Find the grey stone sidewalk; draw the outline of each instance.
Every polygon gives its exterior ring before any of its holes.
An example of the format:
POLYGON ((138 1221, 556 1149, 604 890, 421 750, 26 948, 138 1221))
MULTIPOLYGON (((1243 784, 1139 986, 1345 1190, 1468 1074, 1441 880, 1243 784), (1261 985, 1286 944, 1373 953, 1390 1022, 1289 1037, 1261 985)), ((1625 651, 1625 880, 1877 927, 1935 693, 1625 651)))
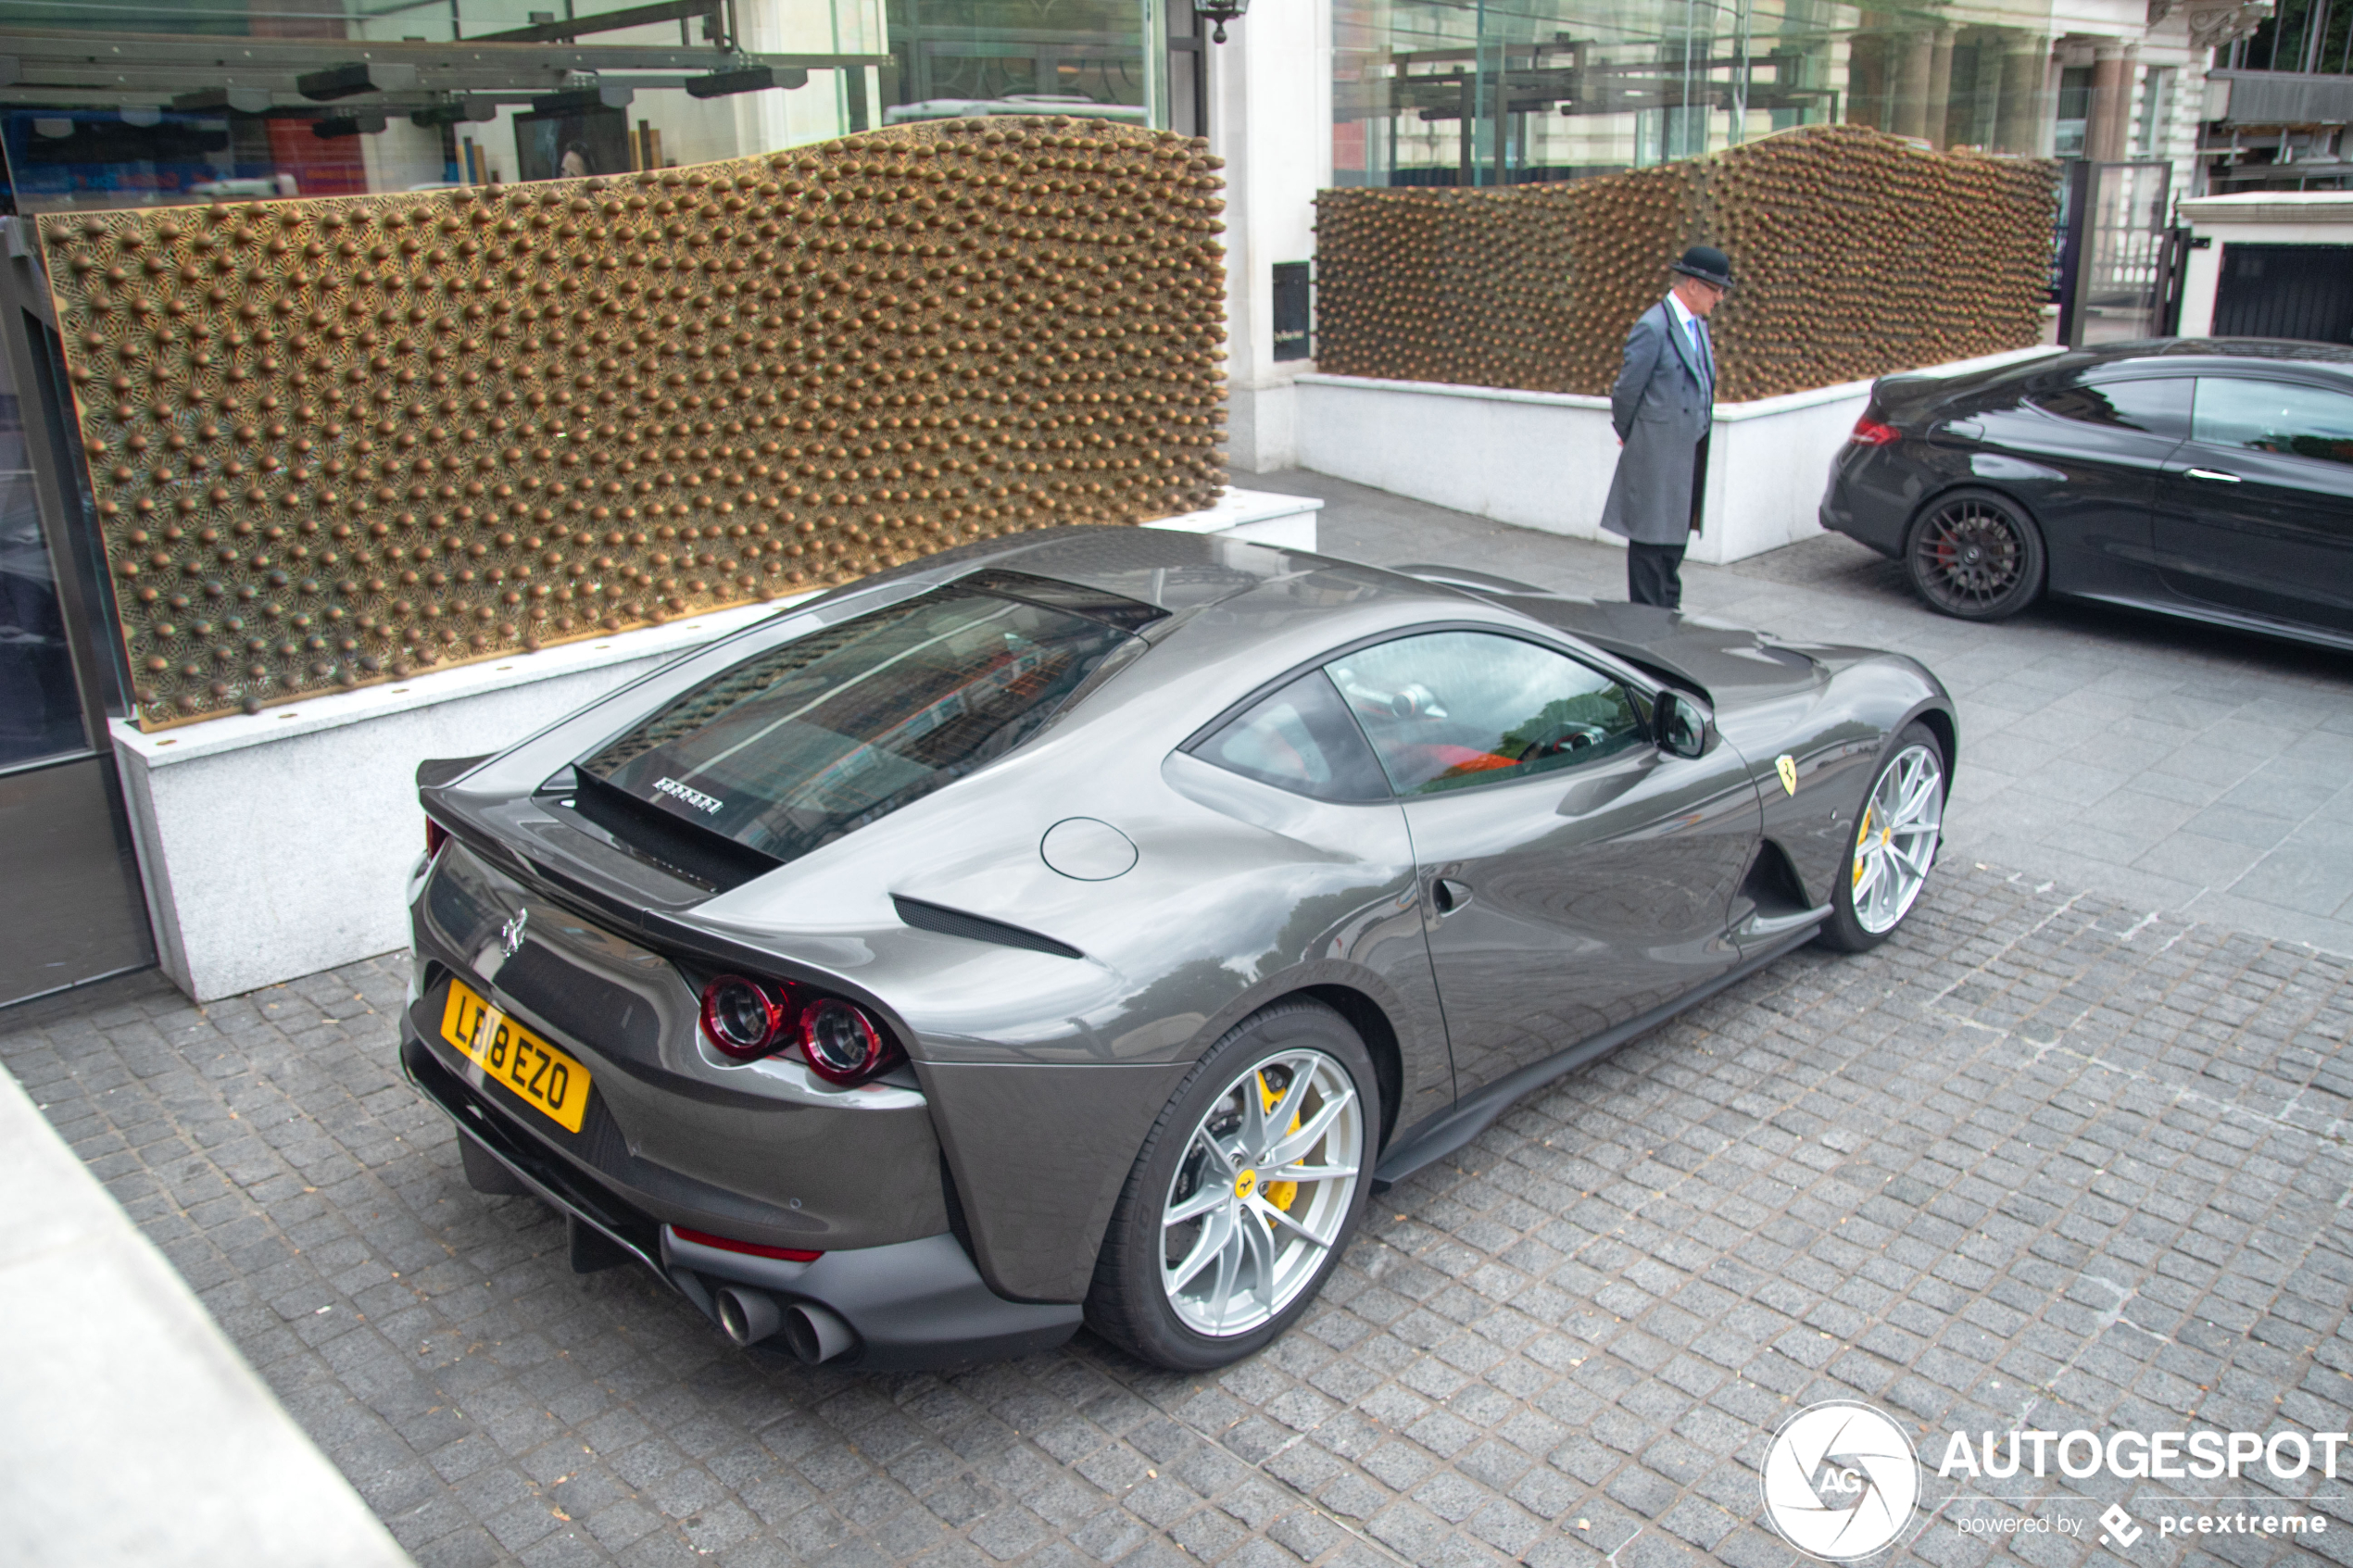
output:
POLYGON ((350 1486, 280 1406, 193 1294, 12 1079, 0 1073, 0 1186, 10 1198, 0 1222, 0 1563, 103 1568, 407 1568, 408 1559, 350 1486))
MULTIPOLYGON (((0 1015, 0 1060, 195 1288, 233 1338, 421 1563, 1031 1564, 1534 1564, 1794 1563, 1759 1523, 1756 1464, 1777 1422, 1829 1396, 1873 1400, 1910 1427, 1933 1465, 1948 1428, 2184 1426, 2346 1430, 2353 1409, 2347 1043, 2353 979, 2344 960, 1953 863, 1893 944, 1857 960, 1801 952, 1519 1108, 1455 1159, 1390 1191, 1312 1316, 1271 1350, 1214 1378, 1152 1374, 1085 1336, 1060 1352, 946 1376, 865 1377, 740 1352, 639 1273, 569 1274, 560 1227, 535 1203, 471 1193, 446 1125, 399 1079, 393 1051, 400 969, 381 960, 199 1010, 151 982, 0 1015)), ((1929 1481, 1929 1515, 1899 1558, 1966 1565, 2005 1550, 1956 1523, 2020 1513, 2084 1524, 2113 1498, 2152 1520, 2163 1486, 2051 1478, 2025 1503, 1994 1502, 1929 1481)), ((2142 1540, 2133 1562, 2353 1561, 2347 1486, 2307 1476, 2259 1509, 2318 1508, 2333 1527, 2317 1539, 2142 1540)), ((2015 1538, 2009 1551, 2039 1564, 2089 1560, 2083 1536, 2015 1538)))
MULTIPOLYGON (((1791 636, 1891 647, 1923 659, 1950 687, 1961 705, 1961 758, 1947 832, 1951 854, 2016 867, 2133 903, 2353 954, 2353 657, 2096 606, 2045 603, 2001 625, 1977 626, 1930 612, 1907 589, 1900 566, 1843 537, 1828 535, 1728 567, 1686 566, 1686 608, 1791 636)), ((1305 471, 1249 476, 1254 488, 1325 497, 1319 541, 1327 552, 1378 564, 1447 559, 1567 591, 1624 597, 1622 551, 1506 526, 1305 471)))

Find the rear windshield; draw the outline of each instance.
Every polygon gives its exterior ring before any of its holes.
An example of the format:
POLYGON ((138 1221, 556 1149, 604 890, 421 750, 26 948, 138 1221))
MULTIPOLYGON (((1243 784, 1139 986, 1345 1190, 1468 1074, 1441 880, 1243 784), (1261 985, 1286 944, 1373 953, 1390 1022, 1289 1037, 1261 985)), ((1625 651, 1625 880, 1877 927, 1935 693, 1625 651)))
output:
POLYGON ((782 862, 804 855, 957 779, 1012 749, 1040 729, 1109 656, 1137 639, 1106 621, 956 583, 816 632, 754 658, 690 690, 579 765, 580 771, 641 803, 782 862))

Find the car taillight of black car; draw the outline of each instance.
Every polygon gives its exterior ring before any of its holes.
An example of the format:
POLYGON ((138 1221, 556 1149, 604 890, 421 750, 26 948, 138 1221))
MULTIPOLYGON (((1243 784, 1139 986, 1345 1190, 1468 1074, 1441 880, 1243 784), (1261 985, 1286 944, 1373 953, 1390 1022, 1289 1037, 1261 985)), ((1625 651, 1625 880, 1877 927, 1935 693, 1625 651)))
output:
POLYGON ((901 1054, 887 1030, 862 1006, 796 984, 724 974, 711 980, 701 994, 701 1031, 713 1047, 733 1060, 748 1061, 786 1051, 794 1052, 824 1081, 845 1087, 865 1082, 895 1062, 901 1054))
POLYGON ((1857 420, 1849 438, 1850 444, 1868 446, 1878 446, 1893 444, 1902 439, 1900 432, 1878 417, 1878 411, 1875 405, 1857 420))

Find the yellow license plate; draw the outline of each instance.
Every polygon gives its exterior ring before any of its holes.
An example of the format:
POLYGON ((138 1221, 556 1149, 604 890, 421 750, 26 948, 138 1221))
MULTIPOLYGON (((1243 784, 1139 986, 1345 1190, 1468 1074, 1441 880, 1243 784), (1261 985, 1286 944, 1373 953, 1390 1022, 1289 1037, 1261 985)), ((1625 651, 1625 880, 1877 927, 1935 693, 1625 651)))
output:
POLYGON ((442 1038, 484 1070, 495 1080, 573 1133, 581 1130, 591 1083, 589 1073, 577 1060, 509 1018, 463 984, 452 982, 441 1025, 442 1038))

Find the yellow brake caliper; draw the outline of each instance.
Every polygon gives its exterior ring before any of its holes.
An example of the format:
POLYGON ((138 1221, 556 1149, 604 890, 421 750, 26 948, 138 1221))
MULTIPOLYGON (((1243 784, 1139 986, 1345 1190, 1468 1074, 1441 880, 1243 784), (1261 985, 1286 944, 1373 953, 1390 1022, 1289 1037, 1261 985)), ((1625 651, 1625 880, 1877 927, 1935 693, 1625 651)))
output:
POLYGON ((1871 833, 1872 812, 1870 806, 1867 803, 1858 832, 1852 865, 1851 880, 1854 886, 1859 887, 1864 870, 1863 848, 1871 833))
MULTIPOLYGON (((1264 1189, 1265 1199, 1288 1213, 1296 1197, 1299 1184, 1291 1181, 1267 1183, 1264 1189)), ((1262 1110, 1273 1110, 1278 1098, 1266 1084, 1263 1073, 1255 1076, 1262 1097, 1262 1110)), ((1299 1132, 1302 1123, 1295 1114, 1285 1135, 1299 1132)))

